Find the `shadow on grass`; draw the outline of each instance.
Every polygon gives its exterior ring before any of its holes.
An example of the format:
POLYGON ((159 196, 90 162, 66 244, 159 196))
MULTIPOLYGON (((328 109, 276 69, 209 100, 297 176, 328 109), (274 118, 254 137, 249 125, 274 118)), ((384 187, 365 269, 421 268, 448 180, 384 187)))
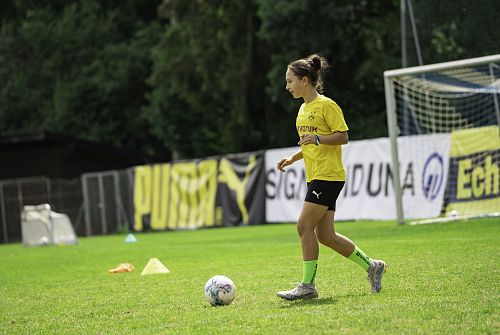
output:
POLYGON ((330 305, 335 304, 342 303, 343 300, 350 299, 354 297, 362 297, 371 295, 371 292, 358 292, 354 293, 352 292, 342 294, 333 296, 322 297, 314 299, 299 300, 289 301, 282 299, 283 303, 279 308, 288 308, 309 305, 315 306, 316 305, 330 305))
POLYGON ((316 306, 317 305, 327 305, 334 304, 338 301, 332 297, 326 297, 324 298, 311 299, 301 300, 297 300, 291 301, 283 300, 283 305, 280 306, 280 308, 289 308, 310 305, 316 306))

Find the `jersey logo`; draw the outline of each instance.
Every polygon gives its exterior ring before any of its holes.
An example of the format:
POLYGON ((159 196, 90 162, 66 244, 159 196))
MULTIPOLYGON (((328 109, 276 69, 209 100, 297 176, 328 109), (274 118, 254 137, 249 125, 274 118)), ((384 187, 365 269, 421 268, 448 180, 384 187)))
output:
POLYGON ((317 193, 313 190, 312 192, 317 198, 319 201, 319 197, 322 193, 323 192, 317 193))

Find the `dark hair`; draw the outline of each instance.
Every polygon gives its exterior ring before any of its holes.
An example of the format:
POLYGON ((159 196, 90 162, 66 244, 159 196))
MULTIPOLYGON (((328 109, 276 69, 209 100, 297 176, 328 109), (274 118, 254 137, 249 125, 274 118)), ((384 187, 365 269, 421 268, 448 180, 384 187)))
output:
POLYGON ((329 67, 327 60, 323 57, 317 54, 313 54, 308 57, 296 60, 289 63, 288 68, 294 72, 296 76, 300 78, 307 77, 313 86, 321 93, 324 87, 323 74, 325 70, 329 67))

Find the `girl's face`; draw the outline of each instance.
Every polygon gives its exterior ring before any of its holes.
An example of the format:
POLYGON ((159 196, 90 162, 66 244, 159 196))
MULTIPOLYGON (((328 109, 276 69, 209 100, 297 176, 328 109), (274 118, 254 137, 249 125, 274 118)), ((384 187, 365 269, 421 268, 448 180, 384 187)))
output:
POLYGON ((304 77, 300 80, 293 71, 289 68, 288 68, 286 72, 286 90, 290 92, 294 98, 298 98, 303 97, 305 88, 307 84, 307 79, 308 78, 304 77))

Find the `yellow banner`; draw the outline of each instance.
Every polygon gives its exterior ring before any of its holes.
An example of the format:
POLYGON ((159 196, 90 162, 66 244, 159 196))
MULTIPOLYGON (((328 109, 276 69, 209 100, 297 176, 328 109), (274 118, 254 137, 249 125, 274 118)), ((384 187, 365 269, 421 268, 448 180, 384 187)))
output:
POLYGON ((170 164, 160 164, 149 166, 140 166, 135 168, 134 187, 134 230, 142 231, 146 222, 152 230, 205 227, 215 225, 215 200, 217 188, 217 160, 205 160, 200 162, 186 162, 170 164))
POLYGON ((167 164, 159 164, 134 167, 134 191, 133 204, 134 222, 133 227, 135 231, 187 229, 216 226, 231 226, 243 224, 259 224, 265 222, 265 179, 264 159, 262 152, 229 155, 218 158, 207 159, 199 161, 186 161, 167 164))
POLYGON ((460 215, 496 213, 500 212, 500 135, 498 126, 484 127, 453 131, 451 135, 451 146, 449 180, 447 191, 447 200, 446 213, 456 212, 460 215))
POLYGON ((451 134, 451 150, 450 157, 459 157, 473 154, 484 151, 494 151, 500 149, 500 141, 499 126, 490 126, 488 127, 475 128, 453 131, 451 134))

